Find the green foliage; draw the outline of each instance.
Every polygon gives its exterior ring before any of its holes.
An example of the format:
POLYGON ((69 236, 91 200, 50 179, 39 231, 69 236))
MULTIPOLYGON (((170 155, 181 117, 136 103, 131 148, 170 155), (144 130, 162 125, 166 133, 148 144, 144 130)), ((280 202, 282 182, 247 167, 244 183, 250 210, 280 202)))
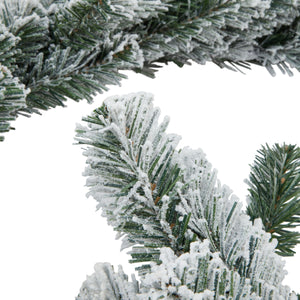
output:
POLYGON ((293 145, 280 145, 276 144, 271 148, 267 145, 260 150, 251 168, 250 178, 248 182, 249 188, 249 204, 247 208, 247 212, 251 219, 261 218, 266 231, 271 233, 273 238, 277 239, 278 243, 277 248, 277 253, 284 256, 291 256, 295 253, 292 249, 300 242, 300 233, 291 230, 300 224, 300 148, 293 145))

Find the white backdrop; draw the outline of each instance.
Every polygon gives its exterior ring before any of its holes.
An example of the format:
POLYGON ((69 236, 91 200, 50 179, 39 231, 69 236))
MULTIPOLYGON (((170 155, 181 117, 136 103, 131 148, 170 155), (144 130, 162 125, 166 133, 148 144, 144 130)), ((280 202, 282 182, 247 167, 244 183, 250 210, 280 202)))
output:
MULTIPOLYGON (((193 65, 181 69, 173 65, 166 66, 158 72, 155 80, 131 73, 126 73, 130 78, 122 81, 122 87, 113 87, 105 94, 97 96, 93 104, 68 102, 68 108, 59 108, 33 116, 29 119, 20 117, 15 123, 16 131, 7 134, 5 142, 0 145, 0 298, 7 300, 25 299, 36 300, 61 300, 74 299, 86 275, 93 273, 93 266, 96 262, 107 261, 115 265, 122 264, 127 273, 134 272, 134 267, 128 264, 126 251, 119 253, 120 242, 114 239, 115 234, 101 217, 99 211, 95 212, 96 203, 92 198, 86 199, 85 179, 81 176, 85 163, 81 147, 73 144, 75 124, 101 104, 104 99, 111 95, 143 91, 155 94, 155 105, 160 106, 163 116, 167 114, 171 117, 169 131, 182 135, 181 147, 203 148, 209 160, 218 171, 221 182, 230 186, 243 202, 247 193, 247 187, 243 181, 249 174, 249 164, 253 162, 255 155, 261 144, 280 142, 300 144, 299 125, 300 100, 298 94, 300 73, 291 78, 279 74, 273 79, 264 68, 255 67, 245 75, 220 69, 211 63, 205 66, 193 65)), ((288 274, 284 282, 299 293, 300 246, 296 257, 286 259, 288 274)))

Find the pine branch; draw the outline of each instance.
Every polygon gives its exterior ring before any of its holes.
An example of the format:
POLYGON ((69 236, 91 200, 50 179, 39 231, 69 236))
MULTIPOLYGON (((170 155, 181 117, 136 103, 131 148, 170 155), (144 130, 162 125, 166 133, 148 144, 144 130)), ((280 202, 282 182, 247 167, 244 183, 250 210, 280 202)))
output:
POLYGON ((179 168, 172 160, 174 151, 179 139, 177 135, 167 135, 165 131, 168 124, 167 117, 162 124, 158 125, 159 110, 152 107, 152 96, 145 94, 135 94, 121 100, 117 97, 109 98, 102 107, 94 111, 93 116, 83 119, 89 123, 89 128, 78 126, 77 131, 79 144, 86 144, 90 146, 84 153, 88 158, 88 166, 84 174, 89 177, 87 183, 90 188, 90 193, 99 203, 97 208, 102 208, 102 214, 108 219, 108 223, 114 227, 123 237, 123 248, 135 245, 131 252, 132 262, 141 262, 154 261, 159 262, 159 248, 166 246, 171 248, 178 253, 185 245, 186 241, 184 237, 186 220, 179 221, 174 206, 168 207, 167 199, 169 195, 179 178, 179 168), (182 237, 179 244, 178 240, 178 236, 182 237))
POLYGON ((93 95, 107 90, 109 85, 118 84, 124 76, 121 70, 131 70, 153 77, 161 63, 173 62, 180 66, 188 64, 190 60, 203 64, 207 61, 212 61, 221 67, 225 67, 234 70, 241 68, 250 68, 251 63, 265 66, 273 75, 275 72, 272 66, 277 65, 282 72, 292 75, 291 68, 300 69, 299 48, 298 44, 300 32, 299 21, 299 2, 289 0, 244 1, 226 0, 219 1, 197 0, 185 1, 173 0, 130 0, 126 1, 116 0, 82 0, 74 1, 60 0, 27 1, 16 0, 10 1, 4 0, 0 7, 1 27, 0 31, 1 47, 5 48, 5 54, 0 61, 30 92, 26 97, 26 108, 21 108, 16 112, 34 113, 58 106, 64 106, 67 99, 92 101, 93 95))
POLYGON ((258 219, 253 226, 242 210, 242 204, 232 194, 230 189, 217 183, 216 174, 201 151, 194 151, 186 148, 180 151, 175 150, 178 140, 177 136, 165 133, 168 122, 166 118, 162 124, 158 125, 159 109, 153 108, 151 95, 142 93, 119 97, 108 98, 102 107, 94 111, 93 115, 84 119, 89 127, 77 126, 77 142, 88 146, 84 153, 88 158, 85 173, 90 190, 88 194, 96 199, 103 215, 123 239, 123 248, 131 247, 131 262, 148 263, 138 267, 141 278, 141 299, 156 299, 160 297, 169 299, 193 299, 191 295, 213 297, 217 295, 231 299, 257 299, 273 297, 277 299, 294 299, 288 288, 281 285, 284 276, 283 261, 275 252, 276 241, 269 242, 271 235, 263 230, 263 225, 258 219))
POLYGON ((249 181, 247 182, 249 186, 249 204, 247 208, 247 212, 251 219, 261 218, 263 222, 265 230, 272 234, 272 238, 277 239, 278 243, 277 248, 277 253, 283 256, 291 256, 296 253, 292 250, 300 241, 300 233, 290 230, 300 225, 300 148, 293 145, 281 145, 276 144, 271 148, 267 145, 260 150, 252 166, 249 181))

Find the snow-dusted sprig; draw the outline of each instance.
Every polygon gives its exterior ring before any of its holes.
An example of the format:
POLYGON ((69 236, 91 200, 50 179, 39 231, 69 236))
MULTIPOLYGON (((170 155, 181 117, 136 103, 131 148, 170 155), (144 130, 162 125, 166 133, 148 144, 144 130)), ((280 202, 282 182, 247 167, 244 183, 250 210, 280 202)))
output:
MULTIPOLYGON (((270 297, 288 299, 288 289, 279 286, 284 276, 283 268, 284 264, 280 257, 274 253, 277 241, 269 242, 271 236, 264 231, 262 223, 259 219, 253 225, 242 211, 242 203, 235 197, 227 186, 222 186, 217 182, 216 173, 212 168, 201 151, 195 151, 188 149, 183 149, 180 153, 181 164, 179 165, 183 173, 182 180, 184 184, 178 191, 181 199, 177 206, 177 211, 184 215, 191 214, 188 226, 199 239, 209 244, 210 251, 223 263, 219 266, 210 267, 218 270, 211 273, 214 277, 208 278, 206 289, 213 286, 213 291, 218 291, 221 287, 225 297, 229 290, 233 299, 262 299, 266 299, 270 297), (233 276, 238 279, 239 284, 233 286, 229 279, 233 276)), ((212 263, 208 258, 208 266, 212 263)))
POLYGON ((93 115, 84 119, 89 127, 77 126, 77 142, 88 146, 84 153, 88 157, 86 170, 87 184, 90 188, 89 194, 96 199, 103 215, 123 239, 123 248, 131 247, 132 262, 148 263, 138 268, 141 276, 139 299, 217 299, 270 299, 296 299, 295 293, 290 293, 289 288, 281 284, 285 274, 283 261, 275 252, 276 240, 270 242, 271 234, 265 232, 261 221, 257 220, 253 225, 246 214, 242 212, 241 204, 228 187, 217 184, 216 173, 206 159, 202 151, 195 151, 185 148, 180 151, 175 150, 178 140, 177 136, 165 133, 168 119, 158 124, 159 110, 153 107, 151 95, 141 93, 107 99, 102 107, 94 111, 93 115))
POLYGON ((300 233, 292 230, 300 224, 300 148, 293 145, 284 145, 275 144, 272 148, 267 145, 262 147, 257 156, 254 163, 251 167, 251 171, 249 179, 247 182, 249 186, 249 203, 247 208, 247 212, 251 219, 261 218, 263 222, 265 230, 271 233, 273 238, 278 241, 277 249, 277 253, 284 256, 292 256, 296 253, 293 249, 300 241, 300 233))
MULTIPOLYGON (((138 299, 173 299, 196 300, 201 300, 228 299, 232 300, 241 299, 249 300, 274 299, 291 299, 296 300, 296 294, 290 293, 288 287, 280 285, 276 286, 264 277, 260 278, 261 273, 263 267, 268 266, 269 270, 273 267, 264 264, 260 270, 255 270, 251 276, 246 278, 240 275, 238 271, 229 267, 220 257, 220 253, 212 251, 209 239, 202 242, 195 242, 191 244, 190 251, 185 253, 178 257, 174 253, 170 248, 165 248, 161 249, 161 257, 162 263, 159 265, 153 264, 150 272, 145 277, 141 279, 141 293, 138 299), (259 282, 254 283, 253 276, 259 282), (254 273, 258 271, 258 275, 254 273)), ((267 255, 267 250, 263 255, 267 255)))
POLYGON ((187 242, 184 234, 187 229, 187 215, 183 220, 179 220, 175 208, 175 202, 169 205, 169 198, 180 175, 180 169, 173 159, 174 152, 179 140, 179 136, 164 133, 169 122, 167 117, 161 124, 158 124, 159 110, 153 107, 151 95, 142 93, 127 96, 123 98, 115 97, 107 99, 102 107, 94 111, 93 115, 83 120, 88 121, 88 127, 77 126, 77 139, 80 144, 85 144, 91 146, 83 153, 88 157, 87 161, 88 165, 85 172, 88 177, 87 184, 90 188, 90 194, 98 201, 98 206, 108 221, 123 238, 123 248, 134 246, 131 252, 132 262, 159 261, 159 248, 166 246, 170 247, 177 253, 187 242), (182 239, 178 242, 179 235, 182 239))

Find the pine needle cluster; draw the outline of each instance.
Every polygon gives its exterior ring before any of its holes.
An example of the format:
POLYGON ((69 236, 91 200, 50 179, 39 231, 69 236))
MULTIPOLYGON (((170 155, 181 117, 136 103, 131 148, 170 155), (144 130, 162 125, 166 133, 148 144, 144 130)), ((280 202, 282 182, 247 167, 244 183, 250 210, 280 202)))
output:
POLYGON ((296 253, 292 250, 300 241, 300 233, 292 230, 300 224, 300 149, 294 145, 281 145, 276 144, 272 149, 268 145, 260 150, 253 165, 251 167, 250 177, 248 182, 249 188, 249 204, 247 208, 248 215, 254 220, 258 218, 262 219, 265 230, 271 233, 273 238, 278 241, 277 251, 280 255, 287 256, 291 256, 296 253))

